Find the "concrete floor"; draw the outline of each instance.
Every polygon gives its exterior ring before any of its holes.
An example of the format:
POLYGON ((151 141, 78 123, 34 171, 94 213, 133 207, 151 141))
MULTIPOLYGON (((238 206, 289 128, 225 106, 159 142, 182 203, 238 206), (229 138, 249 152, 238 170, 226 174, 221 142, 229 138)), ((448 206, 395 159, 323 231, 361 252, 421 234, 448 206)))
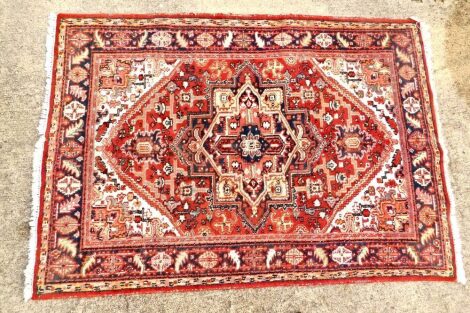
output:
POLYGON ((31 199, 31 176, 33 148, 37 138, 36 128, 43 96, 45 77, 44 69, 47 17, 50 12, 137 13, 160 12, 195 12, 253 14, 298 14, 379 17, 416 17, 430 26, 433 54, 433 72, 436 85, 443 131, 450 157, 451 181, 455 195, 461 231, 466 271, 470 273, 470 224, 470 183, 468 179, 470 159, 470 61, 470 1, 421 0, 384 1, 378 5, 376 0, 314 1, 259 1, 253 0, 219 1, 202 0, 194 1, 69 1, 23 1, 0 0, 0 223, 0 312, 241 312, 470 312, 470 287, 452 283, 384 283, 259 289, 105 297, 85 299, 53 300, 23 303, 23 273, 27 260, 28 223, 31 199))

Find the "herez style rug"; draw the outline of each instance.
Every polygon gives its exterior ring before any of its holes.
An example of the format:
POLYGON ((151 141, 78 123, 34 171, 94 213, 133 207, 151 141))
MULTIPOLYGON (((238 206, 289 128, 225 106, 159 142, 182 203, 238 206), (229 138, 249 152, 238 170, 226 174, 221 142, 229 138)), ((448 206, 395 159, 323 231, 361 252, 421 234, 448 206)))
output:
POLYGON ((33 234, 30 272, 25 294, 36 299, 116 293, 251 287, 276 285, 415 280, 455 281, 459 262, 452 238, 449 194, 445 184, 443 154, 439 146, 436 121, 419 24, 412 19, 400 20, 290 16, 159 15, 110 16, 106 15, 58 15, 56 26, 50 100, 45 107, 44 142, 39 142, 39 175, 35 184, 38 192, 33 220, 37 220, 37 244, 33 234))

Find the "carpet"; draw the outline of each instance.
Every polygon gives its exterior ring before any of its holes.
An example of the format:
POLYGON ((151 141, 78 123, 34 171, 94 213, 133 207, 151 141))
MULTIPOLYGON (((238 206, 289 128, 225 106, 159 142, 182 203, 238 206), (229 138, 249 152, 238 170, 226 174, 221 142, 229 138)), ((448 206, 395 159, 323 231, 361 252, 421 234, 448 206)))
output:
POLYGON ((36 148, 36 173, 30 263, 25 292, 35 299, 120 293, 254 287, 296 284, 346 283, 366 281, 434 280, 456 281, 461 260, 453 241, 450 197, 444 174, 443 152, 438 141, 436 119, 419 23, 410 19, 401 20, 292 16, 158 15, 84 15, 60 14, 55 25, 55 40, 51 40, 49 94, 40 128, 42 136, 36 148))

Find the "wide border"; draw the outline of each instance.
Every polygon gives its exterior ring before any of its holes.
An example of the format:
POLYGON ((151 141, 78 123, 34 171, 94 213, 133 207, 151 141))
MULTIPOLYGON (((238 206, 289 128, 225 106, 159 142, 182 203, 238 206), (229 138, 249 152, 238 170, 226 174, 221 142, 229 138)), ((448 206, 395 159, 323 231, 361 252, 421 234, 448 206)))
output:
MULTIPOLYGON (((93 292, 73 292, 53 294, 37 295, 37 286, 32 283, 37 279, 39 262, 35 262, 34 275, 29 275, 30 266, 26 269, 25 299, 47 299, 67 297, 85 297, 114 294, 145 293, 160 291, 187 291, 207 289, 233 289, 255 287, 296 285, 337 284, 359 282, 412 281, 456 281, 460 271, 463 275, 463 269, 457 269, 457 275, 453 277, 432 277, 414 276, 359 278, 328 279, 322 280, 300 281, 267 282, 247 284, 218 285, 212 286, 206 285, 194 287, 152 288, 93 292)), ((55 79, 56 73, 56 65, 58 54, 58 46, 53 46, 53 64, 46 63, 46 69, 51 69, 47 77, 49 86, 46 86, 46 97, 40 121, 38 146, 35 152, 33 186, 33 206, 31 222, 31 234, 30 249, 36 244, 36 251, 30 250, 29 263, 39 260, 40 254, 40 240, 42 231, 37 226, 42 224, 44 189, 45 170, 44 164, 47 159, 47 150, 42 151, 48 144, 48 137, 44 138, 51 126, 51 114, 54 103, 53 95, 56 87, 49 83, 55 79), (39 192, 39 204, 34 197, 39 192), (45 115, 48 115, 46 128, 45 125, 45 115), (49 104, 46 102, 49 94, 49 104), (42 154, 42 160, 38 159, 42 154)), ((66 18, 191 18, 213 18, 217 19, 230 18, 236 18, 252 20, 265 19, 277 20, 292 19, 319 20, 345 22, 397 23, 401 24, 412 23, 420 30, 420 23, 413 19, 366 18, 354 17, 339 17, 304 15, 243 15, 221 14, 93 14, 67 14, 57 14, 54 39, 58 40, 60 20, 66 18)), ((448 209, 446 213, 450 229, 449 237, 451 245, 458 252, 461 248, 455 248, 454 236, 457 231, 455 227, 455 213, 449 196, 450 188, 446 179, 448 174, 445 170, 444 160, 447 159, 444 152, 442 140, 438 133, 438 126, 436 114, 437 110, 429 79, 429 74, 421 31, 418 31, 418 36, 422 50, 426 83, 430 100, 432 120, 437 143, 441 156, 439 164, 442 175, 444 196, 446 205, 448 209)), ((461 255, 457 256, 453 252, 453 263, 462 265, 461 255)), ((51 60, 51 50, 48 50, 46 57, 51 60)), ((48 40, 49 44, 53 45, 54 41, 48 40)), ((51 14, 51 22, 55 15, 51 14)))
POLYGON ((450 177, 449 158, 443 134, 443 129, 439 115, 439 106, 435 92, 436 90, 432 73, 429 68, 432 68, 432 53, 430 45, 430 34, 428 26, 423 22, 413 18, 420 30, 419 35, 423 58, 426 80, 431 106, 433 121, 437 143, 441 156, 440 163, 446 204, 449 208, 447 214, 450 227, 450 238, 454 251, 454 263, 456 267, 456 281, 465 285, 467 281, 463 262, 462 247, 457 217, 457 210, 453 191, 450 182, 450 177))

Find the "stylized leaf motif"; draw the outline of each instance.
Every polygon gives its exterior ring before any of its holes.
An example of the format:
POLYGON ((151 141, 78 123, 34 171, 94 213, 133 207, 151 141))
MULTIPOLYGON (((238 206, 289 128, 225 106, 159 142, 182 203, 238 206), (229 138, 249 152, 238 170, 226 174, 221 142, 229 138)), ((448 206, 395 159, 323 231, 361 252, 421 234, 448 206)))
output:
POLYGON ((303 47, 306 47, 310 45, 312 40, 312 35, 310 31, 307 31, 306 35, 305 35, 301 38, 300 43, 303 47))
POLYGON ((69 90, 70 94, 76 98, 81 101, 85 101, 87 98, 87 91, 80 86, 78 85, 72 85, 69 90))
POLYGON ((381 46, 384 47, 384 48, 389 46, 390 42, 390 37, 389 33, 386 33, 385 37, 383 38, 381 42, 381 46))
POLYGON ((178 274, 180 271, 181 266, 185 263, 189 256, 186 251, 180 251, 175 260, 175 270, 178 274))
POLYGON ((78 178, 80 175, 80 164, 72 160, 69 160, 65 159, 63 160, 62 161, 62 168, 67 172, 78 178))
POLYGON ((135 254, 133 258, 133 263, 140 269, 140 273, 143 274, 145 270, 145 263, 144 263, 140 254, 135 254))
POLYGON ((223 47, 225 48, 229 48, 232 42, 233 38, 233 32, 231 31, 229 31, 227 36, 224 38, 223 43, 223 47))
POLYGON ((273 260, 275 256, 276 252, 274 249, 269 249, 267 253, 266 262, 266 267, 269 269, 273 260))
POLYGON ((74 196, 60 204, 58 209, 59 213, 69 213, 78 208, 79 208, 80 195, 76 194, 74 196))
POLYGON ((142 48, 145 47, 145 46, 147 42, 148 37, 148 33, 149 32, 145 31, 144 32, 140 38, 137 44, 138 46, 138 47, 142 48))
POLYGON ((68 238, 59 238, 57 242, 57 248, 62 251, 70 255, 71 257, 75 257, 77 254, 77 244, 72 240, 68 238))
POLYGON ((412 117, 409 113, 406 113, 406 120, 415 128, 421 128, 421 123, 419 119, 417 118, 412 117))
POLYGON ((424 245, 428 244, 434 237, 435 239, 435 229, 431 227, 428 227, 422 234, 420 240, 421 244, 424 245))
POLYGON ((416 154, 416 155, 413 159, 412 163, 415 167, 416 166, 423 164, 427 159, 427 152, 425 151, 421 151, 416 154))
POLYGON ((88 60, 89 56, 89 50, 90 49, 86 48, 80 52, 72 57, 71 62, 72 60, 72 64, 79 64, 84 61, 88 60))
POLYGON ((336 38, 341 45, 346 48, 350 46, 350 44, 344 37, 343 38, 339 32, 336 34, 336 38))
POLYGON ((93 254, 85 257, 84 261, 81 268, 81 275, 84 276, 85 276, 87 271, 96 263, 96 256, 97 255, 93 254))
POLYGON ((256 43, 259 48, 264 48, 265 44, 265 42, 263 38, 259 36, 258 32, 256 32, 255 35, 255 39, 256 43))
POLYGON ((427 193, 424 189, 418 188, 417 187, 416 193, 417 199, 423 203, 424 204, 431 205, 433 202, 433 198, 431 194, 427 193))
POLYGON ((228 254, 228 256, 232 261, 235 265, 237 270, 240 268, 241 262, 239 253, 235 250, 230 250, 228 254))
POLYGON ((178 45, 182 48, 187 48, 189 44, 187 40, 184 35, 182 35, 181 31, 178 31, 176 34, 176 41, 178 45))
POLYGON ((369 248, 366 246, 363 246, 358 254, 357 258, 357 262, 361 265, 363 264, 362 261, 366 258, 369 253, 369 248))
POLYGON ((317 248, 315 248, 314 253, 315 258, 320 261, 322 261, 323 267, 324 267, 328 266, 329 260, 327 255, 324 249, 319 247, 317 248))
POLYGON ((79 131, 82 131, 84 123, 82 119, 81 119, 76 122, 70 125, 65 131, 65 137, 68 138, 73 138, 81 132, 79 131))
POLYGON ((401 89, 401 94, 404 98, 411 94, 412 92, 416 90, 416 86, 414 82, 407 82, 401 89))
POLYGON ((415 263, 416 264, 418 264, 419 260, 419 257, 415 249, 416 248, 414 248, 410 246, 407 247, 407 252, 408 254, 412 259, 415 263))
POLYGON ((97 48, 103 48, 105 45, 105 43, 103 39, 99 33, 97 29, 94 34, 94 43, 97 48))
POLYGON ((410 56, 398 48, 396 48, 396 53, 399 60, 404 63, 410 63, 411 61, 410 56))

